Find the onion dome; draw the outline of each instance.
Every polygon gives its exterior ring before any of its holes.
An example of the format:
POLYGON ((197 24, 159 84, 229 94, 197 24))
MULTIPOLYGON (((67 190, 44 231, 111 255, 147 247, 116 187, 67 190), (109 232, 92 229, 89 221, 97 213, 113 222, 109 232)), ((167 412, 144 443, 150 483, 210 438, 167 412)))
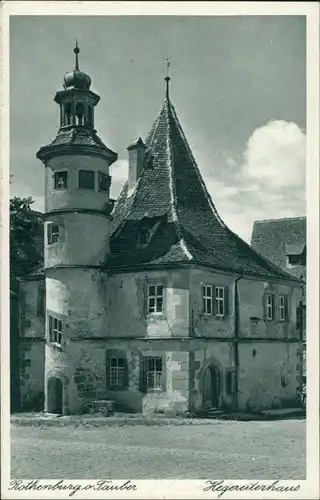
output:
POLYGON ((73 50, 75 54, 75 67, 73 71, 65 74, 64 79, 64 89, 71 88, 86 90, 89 90, 91 83, 91 78, 84 72, 80 71, 79 66, 78 55, 80 51, 78 46, 78 42, 76 40, 76 46, 73 50))

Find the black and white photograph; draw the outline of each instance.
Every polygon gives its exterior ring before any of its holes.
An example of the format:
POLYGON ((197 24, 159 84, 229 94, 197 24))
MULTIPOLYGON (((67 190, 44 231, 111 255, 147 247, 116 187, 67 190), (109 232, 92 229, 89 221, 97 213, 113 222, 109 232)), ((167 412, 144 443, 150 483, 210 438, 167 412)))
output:
POLYGON ((33 2, 4 2, 7 13, 2 18, 9 48, 1 52, 6 63, 2 89, 2 174, 2 268, 3 274, 1 311, 6 310, 1 323, 2 365, 2 419, 8 430, 1 454, 9 473, 2 498, 117 498, 248 498, 318 498, 318 429, 310 430, 318 421, 318 304, 319 294, 318 257, 318 154, 313 147, 319 139, 317 83, 317 28, 310 22, 320 16, 317 2, 275 2, 273 11, 251 2, 198 2, 204 7, 196 12, 197 2, 148 2, 145 11, 142 2, 39 2, 39 10, 33 2), (191 482, 177 493, 161 490, 161 482, 185 485, 191 482), (149 493, 139 487, 141 480, 156 481, 149 493))

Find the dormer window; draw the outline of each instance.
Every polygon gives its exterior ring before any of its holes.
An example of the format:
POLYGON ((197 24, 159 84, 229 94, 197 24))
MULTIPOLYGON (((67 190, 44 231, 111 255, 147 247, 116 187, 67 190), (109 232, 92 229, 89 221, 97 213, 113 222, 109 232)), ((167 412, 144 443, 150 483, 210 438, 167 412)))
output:
POLYGON ((54 173, 54 189, 66 189, 67 187, 67 171, 60 171, 54 173))
POLYGON ((287 244, 286 247, 287 264, 290 266, 305 266, 306 264, 306 245, 304 244, 287 244))
POLYGON ((139 233, 138 240, 138 246, 141 247, 147 246, 150 240, 150 231, 147 229, 141 229, 139 233))

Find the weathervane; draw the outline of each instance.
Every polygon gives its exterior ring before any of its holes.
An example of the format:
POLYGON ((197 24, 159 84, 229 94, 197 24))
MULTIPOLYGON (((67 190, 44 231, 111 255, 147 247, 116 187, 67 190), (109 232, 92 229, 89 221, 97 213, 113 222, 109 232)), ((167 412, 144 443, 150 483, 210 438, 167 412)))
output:
POLYGON ((169 59, 166 59, 166 75, 165 79, 166 83, 166 98, 169 99, 169 83, 170 79, 169 72, 170 65, 171 63, 169 59))

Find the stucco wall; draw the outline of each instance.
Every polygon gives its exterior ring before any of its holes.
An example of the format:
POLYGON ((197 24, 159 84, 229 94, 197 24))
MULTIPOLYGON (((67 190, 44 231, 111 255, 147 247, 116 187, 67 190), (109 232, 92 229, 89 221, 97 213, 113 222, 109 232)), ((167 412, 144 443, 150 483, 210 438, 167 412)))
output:
POLYGON ((20 390, 21 404, 22 408, 39 411, 43 409, 44 389, 44 340, 33 341, 31 340, 20 342, 19 357, 20 381, 20 390))
POLYGON ((19 361, 20 395, 22 408, 35 409, 42 409, 44 386, 44 351, 45 321, 44 317, 38 316, 37 313, 39 281, 21 281, 20 283, 19 320, 20 326, 19 337, 19 361))
POLYGON ((208 270, 192 269, 190 272, 190 309, 191 327, 192 335, 196 337, 206 337, 210 338, 217 337, 232 337, 234 334, 234 283, 235 277, 231 275, 212 272, 208 270), (217 318, 213 316, 203 314, 202 285, 229 287, 228 302, 228 315, 224 318, 217 318))
POLYGON ((299 381, 299 343, 295 342, 251 342, 239 344, 239 407, 242 409, 262 409, 282 407, 295 407, 297 403, 296 398, 299 381))
POLYGON ((109 337, 184 337, 189 335, 189 270, 178 270, 176 271, 152 271, 147 274, 141 273, 132 273, 120 275, 114 275, 107 278, 108 309, 108 328, 107 332, 109 337), (147 283, 163 283, 165 288, 164 304, 164 313, 160 315, 150 315, 147 311, 147 283))
POLYGON ((92 269, 64 268, 66 269, 54 269, 47 272, 46 282, 47 296, 47 313, 60 316, 64 326, 63 339, 67 342, 69 337, 105 336, 106 328, 106 309, 107 299, 105 293, 104 277, 98 270, 92 269))
POLYGON ((46 168, 45 203, 45 210, 47 212, 53 209, 60 209, 67 208, 71 209, 82 208, 101 210, 105 209, 105 205, 109 200, 109 192, 105 191, 98 191, 98 179, 97 172, 100 171, 108 175, 109 173, 109 168, 107 160, 99 157, 75 155, 66 155, 52 158, 48 161, 46 168), (95 181, 95 190, 79 189, 78 175, 79 170, 88 170, 96 172, 95 181), (54 171, 68 170, 68 185, 67 189, 53 189, 53 177, 54 171))
POLYGON ((299 338, 299 333, 297 329, 296 310, 302 297, 302 293, 301 288, 295 288, 287 285, 275 283, 253 280, 241 279, 238 283, 239 292, 240 316, 239 335, 244 337, 277 338, 299 338), (264 312, 265 296, 268 292, 275 295, 275 319, 271 321, 265 321, 264 312), (287 321, 279 321, 277 307, 277 298, 279 294, 287 296, 288 300, 288 316, 287 321))
POLYGON ((19 305, 20 325, 20 337, 44 337, 45 333, 45 322, 44 317, 38 316, 37 312, 38 298, 38 291, 39 283, 44 284, 44 280, 42 281, 20 281, 19 305))
POLYGON ((65 213, 62 215, 52 214, 46 218, 45 227, 45 263, 46 267, 51 267, 55 265, 92 265, 99 266, 106 258, 109 252, 109 233, 110 223, 109 218, 99 214, 71 213, 65 213), (54 223, 59 224, 60 237, 58 242, 48 245, 47 229, 49 223, 54 223))

